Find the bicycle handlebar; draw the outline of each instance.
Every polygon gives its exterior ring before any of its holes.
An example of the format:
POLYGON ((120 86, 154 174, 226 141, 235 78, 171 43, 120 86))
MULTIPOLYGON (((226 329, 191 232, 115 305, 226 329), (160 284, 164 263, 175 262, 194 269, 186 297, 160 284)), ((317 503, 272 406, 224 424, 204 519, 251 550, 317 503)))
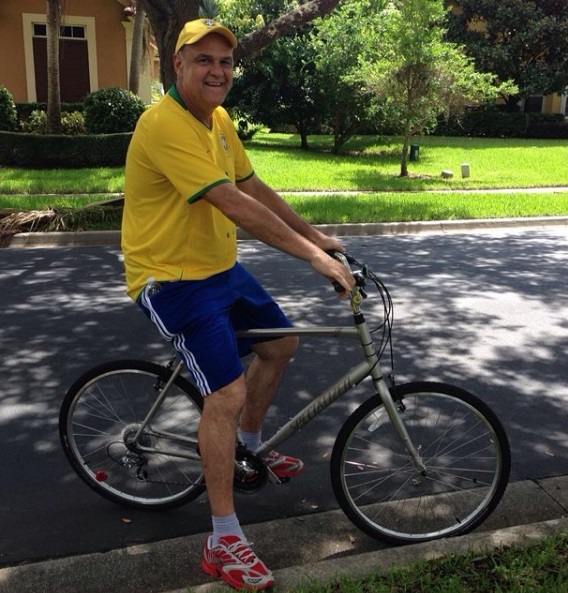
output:
MULTIPOLYGON (((344 264, 350 271, 353 275, 356 281, 356 285, 360 287, 364 286, 364 280, 360 274, 356 274, 352 271, 350 266, 357 263, 355 259, 348 253, 331 249, 325 251, 330 256, 344 264)), ((332 283, 335 291, 339 293, 344 292, 344 287, 338 282, 334 280, 332 283)))
MULTIPOLYGON (((325 252, 344 264, 350 271, 354 278, 356 287, 351 292, 351 305, 354 313, 362 315, 359 307, 361 303, 361 299, 365 299, 367 296, 365 289, 368 280, 374 285, 383 304, 383 319, 377 326, 370 330, 371 334, 381 334, 380 338, 377 338, 377 352, 380 358, 386 349, 390 351, 391 366, 394 370, 394 359, 391 335, 394 316, 392 299, 388 290, 384 283, 379 276, 369 269, 367 265, 360 262, 348 253, 334 250, 329 250, 325 252)), ((342 292, 344 289, 340 284, 334 281, 333 283, 335 291, 342 292)))

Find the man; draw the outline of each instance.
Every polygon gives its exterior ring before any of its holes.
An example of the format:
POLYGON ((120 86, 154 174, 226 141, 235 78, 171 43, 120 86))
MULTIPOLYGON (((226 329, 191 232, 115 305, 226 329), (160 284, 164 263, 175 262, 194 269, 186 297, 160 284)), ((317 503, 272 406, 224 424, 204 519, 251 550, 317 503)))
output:
MULTIPOLYGON (((282 199, 256 176, 232 123, 222 105, 233 83, 233 50, 238 42, 231 31, 209 19, 188 22, 179 34, 173 59, 177 81, 163 99, 140 117, 127 156, 122 244, 125 260, 128 293, 179 351, 204 399, 198 438, 214 531, 205 544, 201 567, 207 574, 219 576, 236 589, 262 590, 275 583, 271 573, 252 551, 236 518, 232 490, 237 429, 240 441, 253 451, 261 444, 261 426, 284 371, 298 344, 297 337, 291 336, 270 340, 244 341, 235 339, 235 329, 291 326, 277 305, 237 261, 236 225, 242 228, 258 239, 286 253, 308 262, 315 271, 344 287, 343 297, 354 283, 346 268, 324 252, 329 249, 342 250, 341 244, 308 225, 282 199), (251 351, 255 355, 245 374, 240 358, 251 351)), ((296 476, 303 468, 302 461, 273 451, 264 461, 278 478, 296 476)))

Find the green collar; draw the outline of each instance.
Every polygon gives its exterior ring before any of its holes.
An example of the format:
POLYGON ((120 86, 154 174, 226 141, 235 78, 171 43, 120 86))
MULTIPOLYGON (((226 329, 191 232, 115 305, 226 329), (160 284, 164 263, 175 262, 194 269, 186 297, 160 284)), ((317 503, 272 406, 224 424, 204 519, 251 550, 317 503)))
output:
POLYGON ((213 123, 211 127, 206 124, 193 114, 193 112, 189 109, 180 95, 174 82, 167 93, 194 118, 202 125, 206 128, 211 131, 213 126, 213 123))
POLYGON ((184 108, 184 109, 189 111, 186 105, 180 95, 175 84, 172 84, 168 92, 168 96, 169 95, 184 108))

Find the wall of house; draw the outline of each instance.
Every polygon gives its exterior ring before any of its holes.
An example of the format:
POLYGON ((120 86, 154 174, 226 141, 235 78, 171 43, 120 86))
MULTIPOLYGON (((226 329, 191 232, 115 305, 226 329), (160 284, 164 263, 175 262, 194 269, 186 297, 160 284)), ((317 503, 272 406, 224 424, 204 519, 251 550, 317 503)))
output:
MULTIPOLYGON (((0 84, 4 85, 12 94, 16 101, 27 101, 27 95, 25 73, 25 62, 23 40, 23 29, 20 2, 0 2, 0 84)), ((47 4, 43 1, 43 11, 47 4)), ((42 4, 38 0, 37 5, 42 4)))
POLYGON ((566 95, 561 95, 554 93, 555 94, 548 95, 544 97, 543 108, 543 113, 564 113, 566 101, 566 95))
MULTIPOLYGON (((130 38, 131 24, 126 19, 123 11, 125 2, 121 0, 66 0, 63 25, 79 25, 85 27, 88 49, 90 91, 115 86, 128 87, 128 66, 130 51, 126 40, 130 38)), ((9 2, 0 2, 0 83, 7 87, 12 94, 16 102, 33 102, 37 100, 35 79, 32 36, 33 24, 46 22, 46 0, 14 0, 9 2)), ((141 95, 149 95, 150 80, 145 80, 144 90, 141 95)))

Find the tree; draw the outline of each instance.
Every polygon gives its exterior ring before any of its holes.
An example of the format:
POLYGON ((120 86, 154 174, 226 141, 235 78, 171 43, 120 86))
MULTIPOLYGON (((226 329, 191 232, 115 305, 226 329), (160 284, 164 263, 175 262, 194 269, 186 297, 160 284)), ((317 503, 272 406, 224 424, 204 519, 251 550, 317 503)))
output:
POLYGON ((562 0, 455 0, 456 10, 448 16, 448 39, 464 45, 468 54, 475 59, 477 66, 483 71, 496 73, 500 80, 513 80, 519 88, 518 94, 508 97, 508 108, 515 109, 520 98, 525 98, 533 94, 563 93, 568 85, 568 2, 562 0))
POLYGON ((132 41, 128 89, 137 95, 139 91, 140 76, 143 64, 145 29, 145 12, 142 6, 140 6, 138 1, 133 2, 134 22, 132 36, 132 41))
MULTIPOLYGON (((163 87, 168 89, 175 79, 171 57, 174 52, 176 39, 185 22, 198 18, 199 12, 200 0, 138 0, 148 15, 157 44, 160 57, 160 76, 163 87)), ((292 33, 298 28, 318 17, 329 13, 339 4, 340 0, 310 0, 285 13, 258 29, 253 31, 239 40, 239 46, 234 53, 236 61, 249 59, 281 36, 292 33)))
POLYGON ((386 0, 349 0, 327 17, 318 22, 313 43, 316 49, 316 61, 317 73, 325 100, 325 128, 331 132, 334 138, 333 152, 338 153, 341 147, 360 127, 363 122, 379 109, 371 94, 361 92, 361 83, 352 75, 359 70, 358 58, 371 42, 365 24, 377 16, 386 4, 386 0))
POLYGON ((300 136, 302 149, 308 149, 308 135, 319 131, 324 111, 325 93, 317 77, 314 48, 309 41, 309 32, 298 31, 294 36, 280 38, 263 51, 261 59, 254 59, 248 62, 243 72, 236 74, 234 89, 227 101, 227 105, 234 108, 242 116, 248 117, 252 122, 261 123, 277 130, 293 126, 300 136))
POLYGON ((380 16, 367 21, 367 38, 375 40, 362 55, 360 72, 355 76, 375 95, 386 102, 397 115, 403 139, 400 163, 400 176, 408 176, 407 159, 411 135, 425 133, 434 127, 439 116, 463 111, 466 106, 494 100, 501 94, 516 92, 516 88, 508 83, 496 85, 492 74, 476 72, 474 62, 465 55, 459 47, 443 39, 445 32, 443 25, 446 13, 442 0, 392 0, 380 16))
POLYGON ((60 83, 59 54, 59 43, 62 15, 64 11, 64 0, 47 0, 47 134, 53 134, 60 133, 61 129, 61 106, 60 83))

